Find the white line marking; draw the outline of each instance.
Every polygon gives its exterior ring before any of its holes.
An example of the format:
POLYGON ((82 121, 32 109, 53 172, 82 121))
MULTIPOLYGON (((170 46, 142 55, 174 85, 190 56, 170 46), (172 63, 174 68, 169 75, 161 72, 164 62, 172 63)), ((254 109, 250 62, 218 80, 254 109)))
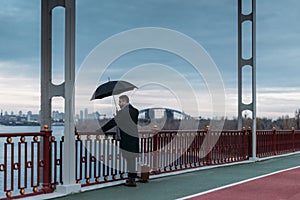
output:
POLYGON ((276 174, 284 172, 295 169, 300 168, 300 166, 296 166, 296 167, 289 168, 287 169, 281 170, 267 174, 263 175, 248 179, 234 183, 226 185, 216 188, 202 192, 195 194, 180 198, 176 199, 177 200, 184 200, 198 196, 199 196, 213 192, 227 188, 235 186, 241 184, 249 182, 253 180, 261 179, 262 178, 276 174))

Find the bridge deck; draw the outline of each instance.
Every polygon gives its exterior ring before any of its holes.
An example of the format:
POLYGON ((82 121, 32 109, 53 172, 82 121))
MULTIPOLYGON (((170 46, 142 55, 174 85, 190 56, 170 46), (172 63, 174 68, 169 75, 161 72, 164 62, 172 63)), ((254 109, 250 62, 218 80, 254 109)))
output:
POLYGON ((133 200, 136 199, 174 199, 179 198, 213 189, 219 187, 237 182, 259 176, 300 165, 300 154, 267 160, 258 162, 211 169, 197 171, 179 175, 150 180, 150 183, 138 183, 137 188, 130 188, 123 186, 117 186, 95 190, 67 196, 59 199, 63 200, 75 199, 120 199, 124 200, 129 199, 133 200))

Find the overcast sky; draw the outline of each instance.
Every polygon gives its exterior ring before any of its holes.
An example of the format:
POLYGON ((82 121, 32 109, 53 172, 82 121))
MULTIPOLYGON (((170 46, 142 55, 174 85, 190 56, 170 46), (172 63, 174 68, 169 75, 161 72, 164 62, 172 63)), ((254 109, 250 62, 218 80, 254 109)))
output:
MULTIPOLYGON (((112 36, 121 32, 135 28, 150 27, 161 27, 171 29, 183 33, 198 42, 212 58, 221 74, 225 88, 227 117, 237 116, 237 0, 190 0, 186 1, 172 0, 119 1, 115 0, 106 1, 100 0, 77 0, 76 7, 76 68, 78 72, 84 61, 89 54, 99 43, 112 36)), ((300 107, 300 25, 300 0, 258 0, 257 5, 257 68, 258 116, 275 118, 286 114, 293 116, 294 111, 300 107)), ((21 0, 1 0, 0 16, 0 109, 16 112, 20 110, 38 112, 40 103, 40 53, 41 25, 40 0, 25 1, 21 0)), ((115 79, 121 78, 134 67, 149 63, 159 63, 170 67, 187 79, 193 87, 202 88, 203 81, 196 80, 188 63, 170 53, 152 50, 145 50, 128 54, 115 61, 105 75, 115 79)), ((53 13, 53 83, 61 83, 64 75, 63 69, 64 35, 64 9, 56 8, 53 13)), ((133 97, 135 105, 140 109, 150 106, 165 106, 180 109, 178 102, 168 98, 170 92, 158 87, 153 86, 140 92, 130 93, 133 97)), ((203 93, 196 91, 197 100, 200 104, 200 115, 208 116, 211 102, 209 93, 203 86, 203 93)), ((103 113, 109 113, 108 104, 111 104, 111 98, 102 102, 97 108, 103 113)), ((63 110, 62 98, 54 99, 54 109, 63 110)), ((190 107, 184 110, 187 114, 198 115, 194 108, 190 107)), ((167 75, 158 73, 158 77, 163 78, 167 75)), ((249 102, 250 96, 246 95, 245 102, 249 102)), ((129 79, 138 84, 140 80, 134 79, 129 79)), ((78 104, 77 111, 85 106, 78 104)), ((244 92, 248 91, 250 87, 245 87, 244 92)), ((248 78, 244 83, 250 83, 248 78)), ((249 36, 246 31, 245 36, 249 36)), ((146 78, 138 76, 142 79, 146 78)))

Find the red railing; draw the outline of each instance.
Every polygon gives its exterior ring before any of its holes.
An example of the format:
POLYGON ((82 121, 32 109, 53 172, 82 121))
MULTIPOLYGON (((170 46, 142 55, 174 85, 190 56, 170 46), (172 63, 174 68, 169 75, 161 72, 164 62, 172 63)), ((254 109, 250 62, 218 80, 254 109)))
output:
POLYGON ((124 161, 120 154, 118 147, 118 142, 114 139, 110 139, 106 138, 102 135, 98 135, 95 132, 91 133, 81 133, 77 135, 76 142, 76 182, 81 183, 83 187, 85 186, 112 181, 119 180, 124 178, 124 161))
POLYGON ((50 149, 49 142, 52 132, 45 127, 45 130, 37 133, 18 133, 0 134, 0 151, 2 155, 0 157, 0 177, 1 183, 0 187, 4 189, 0 191, 1 197, 10 198, 17 198, 47 193, 54 191, 50 183, 51 171, 49 167, 50 159, 50 149), (44 149, 40 148, 42 141, 44 149))
POLYGON ((143 155, 143 152, 148 152, 149 147, 147 142, 142 142, 143 147, 141 156, 142 160, 148 160, 148 162, 142 162, 151 166, 154 174, 181 170, 210 165, 214 165, 239 161, 244 160, 248 158, 248 133, 245 131, 220 131, 199 130, 195 131, 160 131, 151 134, 155 136, 149 140, 153 140, 153 152, 152 159, 143 155))
POLYGON ((51 154, 50 161, 50 168, 51 174, 50 178, 51 188, 55 189, 56 185, 61 184, 63 184, 63 179, 62 181, 63 175, 63 170, 62 166, 63 160, 63 148, 64 136, 60 137, 58 142, 55 136, 51 136, 50 139, 50 156, 51 154))
MULTIPOLYGON (((150 166, 151 174, 157 174, 195 168, 203 166, 235 162, 248 159, 249 139, 249 132, 245 130, 239 131, 212 131, 208 130, 162 131, 140 131, 140 152, 138 160, 139 164, 150 166)), ((125 161, 120 154, 118 141, 112 138, 108 139, 103 136, 98 135, 93 131, 88 133, 78 133, 76 144, 76 179, 77 183, 81 183, 83 187, 117 180, 121 180, 125 178, 125 161)))
MULTIPOLYGON (((140 132, 140 152, 137 163, 150 166, 152 175, 190 169, 205 166, 236 162, 246 160, 251 156, 251 130, 231 131, 216 131, 207 129, 205 130, 184 130, 176 131, 166 130, 162 131, 154 130, 140 132)), ((49 130, 45 126, 45 130, 38 133, 20 133, 0 134, 0 174, 0 197, 13 198, 17 198, 53 192, 57 184, 63 184, 62 180, 63 176, 62 171, 64 141, 63 137, 56 139, 49 130)), ((82 133, 77 133, 75 140, 76 150, 76 182, 81 184, 82 187, 124 179, 126 176, 126 164, 120 153, 119 146, 119 142, 112 138, 107 138, 94 132, 86 132, 82 133)), ((287 153, 296 151, 300 151, 300 131, 277 131, 274 129, 271 131, 257 131, 257 157, 264 157, 287 153)))
POLYGON ((257 131, 257 157, 265 157, 282 154, 298 151, 300 150, 300 131, 295 131, 294 129, 290 130, 278 131, 274 128, 273 130, 269 131, 257 131))

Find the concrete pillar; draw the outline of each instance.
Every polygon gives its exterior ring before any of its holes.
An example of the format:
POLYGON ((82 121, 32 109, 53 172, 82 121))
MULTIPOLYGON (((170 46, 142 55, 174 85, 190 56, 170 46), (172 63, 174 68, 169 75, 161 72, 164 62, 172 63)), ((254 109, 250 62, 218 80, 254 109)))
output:
POLYGON ((257 129, 256 124, 256 120, 257 116, 256 111, 256 102, 257 104, 256 91, 256 0, 252 0, 252 44, 252 106, 253 104, 252 113, 252 120, 253 118, 252 127, 253 133, 255 133, 255 134, 252 134, 252 151, 253 159, 257 160, 256 151, 257 142, 256 138, 256 134, 257 129))
POLYGON ((65 116, 63 160, 63 185, 57 186, 57 191, 66 194, 77 192, 79 192, 81 188, 81 184, 76 184, 75 175, 75 136, 74 113, 75 108, 74 101, 75 68, 75 0, 42 0, 42 38, 41 85, 41 126, 48 125, 51 127, 51 115, 52 103, 51 101, 52 97, 59 96, 64 97, 65 101, 65 116), (65 82, 59 85, 54 85, 52 82, 52 37, 52 11, 56 6, 61 6, 65 8, 65 78, 65 82))
POLYGON ((242 128, 242 112, 246 110, 252 111, 252 121, 253 119, 252 128, 252 151, 253 159, 256 159, 256 0, 252 0, 252 11, 250 14, 244 15, 242 11, 243 0, 238 0, 238 129, 241 130, 242 128), (242 81, 243 83, 242 76, 242 69, 247 65, 252 66, 252 102, 249 104, 244 104, 242 101, 242 81), (246 21, 252 21, 252 44, 251 42, 252 48, 252 58, 248 59, 244 59, 242 55, 242 45, 243 41, 242 34, 242 23, 246 21))
POLYGON ((51 131, 51 108, 52 110, 51 103, 51 98, 50 90, 52 82, 52 11, 50 11, 49 6, 50 5, 49 0, 42 0, 41 5, 42 6, 41 25, 41 117, 41 130, 43 130, 44 125, 48 125, 48 126, 51 131))
POLYGON ((65 36, 65 83, 64 87, 65 107, 65 116, 64 139, 64 149, 63 172, 63 185, 57 187, 58 192, 67 193, 80 192, 81 185, 76 183, 75 170, 76 163, 75 162, 75 135, 74 112, 75 108, 74 95, 75 73, 75 0, 65 0, 65 9, 66 29, 65 36))

